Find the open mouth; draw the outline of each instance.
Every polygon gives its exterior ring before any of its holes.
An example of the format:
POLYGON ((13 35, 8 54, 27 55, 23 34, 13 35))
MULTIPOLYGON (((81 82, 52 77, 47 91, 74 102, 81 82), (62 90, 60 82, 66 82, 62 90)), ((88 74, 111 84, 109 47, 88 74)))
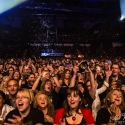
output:
POLYGON ((121 101, 119 99, 115 99, 115 101, 121 101))
POLYGON ((15 92, 15 90, 11 90, 11 92, 15 92))
POLYGON ((41 104, 45 104, 43 101, 41 104))
POLYGON ((48 87, 49 90, 52 88, 48 87))
POLYGON ((18 103, 18 106, 21 107, 25 104, 22 103, 18 103))
POLYGON ((70 102, 70 104, 75 104, 75 102, 70 102))

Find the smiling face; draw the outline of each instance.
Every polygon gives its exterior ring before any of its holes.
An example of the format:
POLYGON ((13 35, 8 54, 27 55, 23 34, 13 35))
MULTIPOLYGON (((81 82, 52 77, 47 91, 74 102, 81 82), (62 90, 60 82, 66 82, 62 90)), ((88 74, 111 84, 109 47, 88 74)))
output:
POLYGON ((20 75, 21 74, 17 71, 13 73, 15 74, 13 75, 14 79, 19 79, 20 75))
POLYGON ((81 100, 80 96, 75 92, 70 93, 72 94, 67 95, 67 100, 68 104, 71 109, 76 109, 78 107, 79 103, 81 100))
POLYGON ((113 64, 112 67, 112 75, 116 76, 116 74, 117 76, 120 71, 119 66, 120 65, 114 64, 113 64))
POLYGON ((91 89, 91 85, 90 81, 87 81, 86 83, 86 87, 88 91, 91 89))
POLYGON ((30 110, 30 106, 31 102, 29 97, 28 97, 27 93, 22 92, 18 92, 16 96, 16 104, 17 108, 19 111, 19 112, 23 113, 29 111, 30 110))
POLYGON ((101 70, 100 66, 97 65, 95 68, 97 74, 100 73, 101 70))
POLYGON ((30 83, 28 84, 32 86, 34 84, 35 80, 35 75, 34 74, 29 74, 31 75, 27 78, 27 82, 30 83))
POLYGON ((10 95, 16 95, 17 92, 19 88, 19 85, 17 81, 15 80, 10 80, 7 84, 7 89, 10 95))
POLYGON ((104 66, 104 70, 107 71, 109 70, 109 66, 108 63, 105 63, 104 66))
POLYGON ((111 102, 113 102, 118 106, 120 106, 122 102, 122 93, 120 91, 116 90, 114 90, 111 94, 109 98, 107 99, 111 102))
POLYGON ((11 76, 14 72, 14 69, 12 68, 13 67, 9 68, 9 73, 11 76))
POLYGON ((37 101, 38 108, 42 109, 46 108, 48 104, 48 100, 46 95, 44 94, 40 94, 39 96, 38 94, 37 101))
POLYGON ((48 72, 45 74, 45 79, 49 79, 50 75, 48 72))
POLYGON ((5 88, 7 88, 7 82, 9 81, 9 77, 4 77, 2 82, 3 82, 4 89, 5 88))
POLYGON ((66 71, 65 76, 65 77, 67 80, 70 76, 70 71, 66 71))

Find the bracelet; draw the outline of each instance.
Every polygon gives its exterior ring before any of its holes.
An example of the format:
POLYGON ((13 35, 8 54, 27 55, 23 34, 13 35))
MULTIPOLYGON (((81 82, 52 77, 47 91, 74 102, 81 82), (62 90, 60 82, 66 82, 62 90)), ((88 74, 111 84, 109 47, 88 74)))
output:
POLYGON ((115 116, 116 120, 116 121, 120 119, 120 116, 118 115, 115 116))
POLYGON ((116 121, 110 116, 109 122, 111 123, 115 123, 116 121))

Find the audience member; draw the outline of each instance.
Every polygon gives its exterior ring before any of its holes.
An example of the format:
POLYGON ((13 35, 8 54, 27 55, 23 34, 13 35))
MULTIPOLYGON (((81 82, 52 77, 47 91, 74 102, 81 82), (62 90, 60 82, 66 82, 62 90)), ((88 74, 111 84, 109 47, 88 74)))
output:
POLYGON ((47 95, 42 92, 38 92, 35 97, 34 102, 34 107, 37 108, 43 112, 44 116, 45 125, 53 125, 55 113, 55 110, 53 105, 50 99, 47 95))
POLYGON ((4 118, 5 119, 7 114, 12 110, 15 108, 6 104, 4 104, 5 98, 5 93, 4 92, 0 90, 0 118, 3 119, 4 122, 4 118))
POLYGON ((17 124, 19 125, 26 124, 39 125, 37 124, 41 125, 44 125, 44 117, 43 113, 39 110, 32 107, 31 105, 33 101, 34 97, 32 91, 31 91, 27 89, 19 89, 16 96, 16 106, 17 108, 8 113, 4 122, 5 125, 12 124, 17 124))
POLYGON ((125 108, 124 99, 123 95, 121 91, 117 89, 113 89, 115 90, 110 91, 107 95, 105 99, 105 102, 104 107, 99 110, 97 114, 96 125, 104 125, 102 124, 111 125, 109 124, 114 125, 116 124, 121 125, 119 124, 124 125, 125 123, 124 118, 125 108))
POLYGON ((81 124, 79 125, 88 124, 94 125, 94 120, 92 116, 92 114, 90 110, 84 107, 83 106, 83 96, 79 89, 75 88, 76 87, 72 87, 68 89, 67 89, 66 93, 66 97, 64 101, 64 108, 62 108, 58 110, 57 110, 54 120, 54 125, 60 124, 63 123, 67 125, 76 124, 81 124))
POLYGON ((16 108, 16 101, 15 103, 16 99, 16 95, 18 91, 19 87, 18 81, 14 79, 10 79, 7 84, 7 89, 9 93, 10 94, 6 95, 5 102, 5 104, 7 104, 16 108))

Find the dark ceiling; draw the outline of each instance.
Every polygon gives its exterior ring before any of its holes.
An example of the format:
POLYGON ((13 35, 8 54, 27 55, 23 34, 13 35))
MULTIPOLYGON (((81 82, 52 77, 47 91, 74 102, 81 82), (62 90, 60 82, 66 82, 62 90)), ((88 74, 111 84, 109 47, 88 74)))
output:
MULTIPOLYGON (((10 31, 1 24, 1 34, 0 38, 5 39, 17 41, 38 42, 77 42, 75 41, 84 42, 93 39, 109 37, 115 37, 118 33, 114 32, 112 28, 116 24, 112 24, 112 21, 115 22, 120 18, 120 11, 119 0, 30 0, 8 11, 1 15, 0 14, 1 18, 3 17, 10 18, 14 20, 17 16, 21 18, 22 21, 20 29, 15 29, 9 28, 11 29, 10 31), (9 34, 5 33, 5 28, 9 34), (109 28, 107 31, 107 27, 109 28), (12 34, 13 32, 14 36, 12 34), (109 32, 108 34, 106 33, 109 32)), ((114 27, 117 28, 120 32, 121 28, 120 26, 120 28, 114 27)))
POLYGON ((10 13, 10 11, 9 10, 7 14, 11 14, 27 15, 42 15, 47 14, 59 16, 63 14, 67 15, 70 14, 79 14, 76 16, 80 16, 82 14, 90 15, 95 14, 102 14, 106 15, 113 14, 120 14, 119 11, 120 9, 119 4, 119 0, 27 0, 29 1, 25 2, 16 8, 16 11, 12 11, 12 13, 10 13))

